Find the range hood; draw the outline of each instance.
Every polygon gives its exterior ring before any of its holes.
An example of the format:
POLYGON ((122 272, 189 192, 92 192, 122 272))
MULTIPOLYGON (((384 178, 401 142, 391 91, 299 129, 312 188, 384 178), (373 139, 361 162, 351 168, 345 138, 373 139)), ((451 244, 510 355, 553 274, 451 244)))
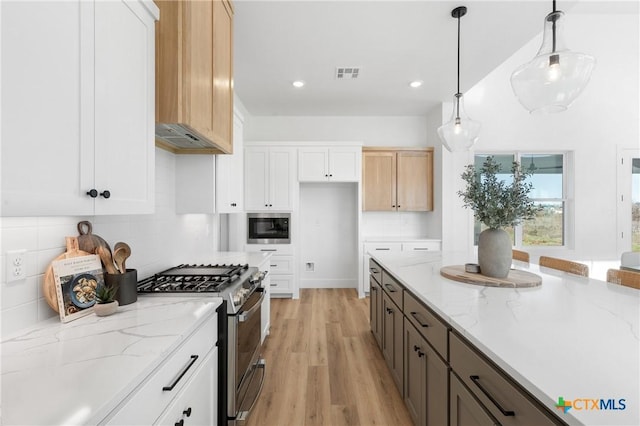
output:
POLYGON ((156 146, 178 154, 233 154, 233 95, 232 62, 233 7, 229 0, 191 0, 187 1, 155 0, 160 12, 160 19, 156 24, 156 98, 155 121, 156 146))

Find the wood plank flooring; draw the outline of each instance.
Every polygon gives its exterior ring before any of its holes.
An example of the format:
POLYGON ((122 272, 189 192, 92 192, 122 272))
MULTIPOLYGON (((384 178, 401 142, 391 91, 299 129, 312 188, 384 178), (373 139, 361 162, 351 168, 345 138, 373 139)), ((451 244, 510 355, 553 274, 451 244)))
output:
POLYGON ((247 422, 247 426, 324 425, 328 426, 355 425, 387 425, 391 426, 412 425, 411 420, 369 327, 369 298, 358 299, 356 289, 300 289, 300 299, 271 299, 271 334, 266 340, 262 351, 267 367, 264 388, 247 422))

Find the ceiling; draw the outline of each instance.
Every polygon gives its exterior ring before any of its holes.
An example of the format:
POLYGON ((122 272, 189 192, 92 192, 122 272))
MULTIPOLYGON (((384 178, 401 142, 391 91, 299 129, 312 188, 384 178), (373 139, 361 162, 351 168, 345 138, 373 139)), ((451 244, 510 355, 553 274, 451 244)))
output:
MULTIPOLYGON (((423 115, 443 101, 450 101, 456 91, 457 20, 451 17, 451 10, 463 3, 469 11, 461 20, 461 92, 466 91, 541 31, 545 15, 550 12, 552 3, 548 0, 496 1, 469 0, 465 2, 421 0, 415 1, 306 1, 236 0, 234 24, 234 90, 250 114, 260 116, 405 116, 423 115), (337 67, 360 67, 358 79, 336 79, 337 67), (409 81, 421 80, 425 83, 418 89, 409 88, 409 81), (302 80, 307 84, 298 90, 291 85, 294 80, 302 80)), ((613 3, 630 2, 598 2, 583 0, 591 11, 610 10, 613 3)), ((558 1, 558 8, 568 13, 575 5, 575 1, 558 1)))

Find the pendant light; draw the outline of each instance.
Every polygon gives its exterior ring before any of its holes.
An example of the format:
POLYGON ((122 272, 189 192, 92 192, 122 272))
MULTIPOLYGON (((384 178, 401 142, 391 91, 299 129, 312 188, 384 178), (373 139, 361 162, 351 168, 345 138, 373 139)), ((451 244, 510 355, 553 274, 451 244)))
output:
POLYGON ((511 83, 513 91, 522 105, 532 113, 542 112, 547 113, 560 112, 566 110, 580 94, 587 84, 595 64, 594 57, 582 53, 572 52, 565 47, 562 38, 564 12, 556 10, 556 1, 553 0, 553 11, 545 17, 542 45, 533 60, 519 67, 511 76, 511 83))
POLYGON ((453 112, 450 120, 438 128, 438 134, 442 141, 444 146, 451 152, 462 151, 469 150, 477 140, 481 125, 467 116, 464 110, 463 95, 460 91, 460 18, 466 14, 468 8, 461 6, 452 10, 451 15, 458 20, 458 39, 457 52, 458 56, 457 75, 457 92, 454 96, 453 103, 453 112))

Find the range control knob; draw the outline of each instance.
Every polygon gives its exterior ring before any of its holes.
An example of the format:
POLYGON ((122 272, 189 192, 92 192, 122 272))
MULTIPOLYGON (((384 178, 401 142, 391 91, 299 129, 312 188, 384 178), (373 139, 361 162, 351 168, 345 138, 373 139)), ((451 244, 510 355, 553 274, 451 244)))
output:
POLYGON ((233 302, 236 307, 242 303, 242 299, 241 295, 237 294, 236 293, 233 297, 233 302))

